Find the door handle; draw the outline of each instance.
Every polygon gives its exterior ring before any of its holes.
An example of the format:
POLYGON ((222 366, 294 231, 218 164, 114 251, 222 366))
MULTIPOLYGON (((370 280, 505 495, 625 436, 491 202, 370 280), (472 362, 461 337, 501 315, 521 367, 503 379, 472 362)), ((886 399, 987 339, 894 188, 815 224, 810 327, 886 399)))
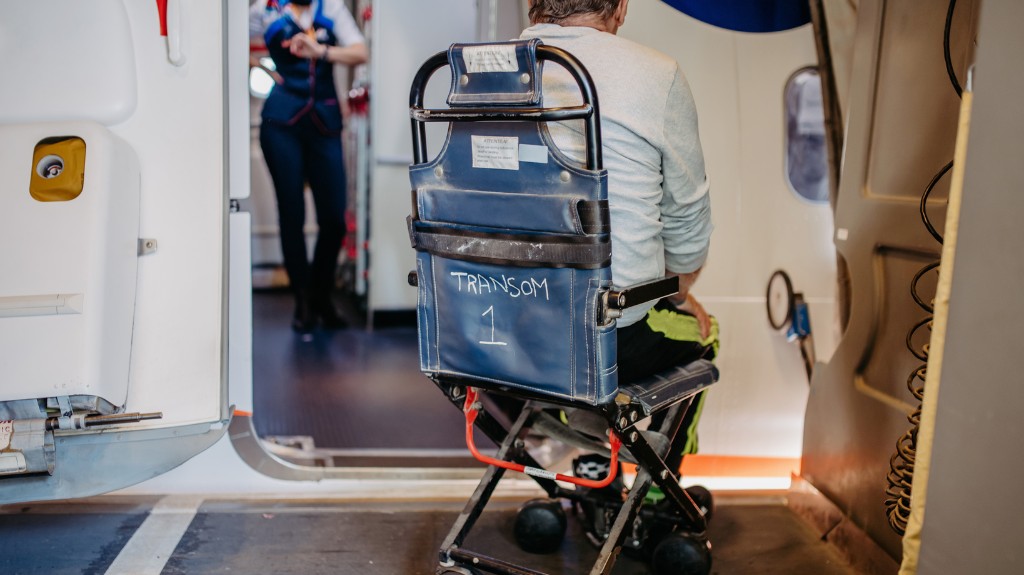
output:
POLYGON ((161 34, 167 38, 167 54, 169 62, 173 65, 179 67, 185 64, 186 58, 182 48, 182 31, 181 0, 157 0, 157 5, 160 21, 161 34))

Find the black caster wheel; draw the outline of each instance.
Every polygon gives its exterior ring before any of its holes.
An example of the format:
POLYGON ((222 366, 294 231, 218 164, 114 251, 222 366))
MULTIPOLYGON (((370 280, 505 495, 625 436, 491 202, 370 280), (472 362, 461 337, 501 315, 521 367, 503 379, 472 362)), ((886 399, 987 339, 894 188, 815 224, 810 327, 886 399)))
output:
POLYGON ((702 512, 706 522, 710 523, 714 510, 714 501, 711 492, 703 486, 699 485, 695 485, 685 489, 686 492, 702 512))
POLYGON ((655 547, 651 560, 651 567, 654 575, 709 575, 711 570, 711 555, 710 544, 707 540, 691 535, 676 532, 669 534, 655 547))
POLYGON ((521 549, 530 553, 545 554, 551 553, 559 549, 567 528, 567 521, 566 514, 557 500, 545 499, 535 499, 527 502, 520 508, 516 517, 514 528, 514 536, 521 549))

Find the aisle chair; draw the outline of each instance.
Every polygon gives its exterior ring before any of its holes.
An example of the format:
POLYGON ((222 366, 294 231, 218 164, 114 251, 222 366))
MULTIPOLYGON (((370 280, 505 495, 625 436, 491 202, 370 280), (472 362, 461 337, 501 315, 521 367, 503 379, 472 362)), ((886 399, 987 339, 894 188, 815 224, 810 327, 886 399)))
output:
POLYGON ((616 318, 627 308, 676 293, 679 283, 674 276, 623 289, 613 284, 606 170, 602 169, 598 99, 590 76, 578 60, 565 51, 534 40, 492 44, 457 44, 427 60, 417 73, 410 94, 414 157, 410 172, 413 200, 408 232, 418 260, 408 282, 419 287, 417 310, 421 369, 466 415, 466 441, 473 455, 490 466, 442 545, 437 573, 540 574, 536 571, 463 548, 463 543, 506 468, 531 476, 556 503, 530 502, 516 519, 516 539, 522 548, 536 552, 556 551, 565 533, 566 521, 559 497, 597 513, 609 508, 606 530, 596 535, 604 541, 592 573, 608 574, 628 534, 630 547, 647 548, 657 573, 709 573, 710 555, 704 515, 680 484, 677 474, 685 434, 676 433, 694 396, 717 381, 717 369, 705 359, 619 387, 616 362, 616 318), (526 450, 523 439, 530 430, 609 454, 610 464, 603 478, 568 476, 543 469, 526 450), (584 102, 576 107, 543 108, 540 80, 543 60, 562 66, 574 77, 584 102), (570 160, 554 146, 545 122, 582 119, 586 126, 586 166, 570 160), (447 64, 453 73, 446 109, 424 109, 425 88, 433 73, 447 64), (562 424, 563 413, 598 415, 606 435, 594 438, 562 424), (637 475, 626 497, 596 497, 622 484, 618 477, 620 448, 623 456, 637 463, 637 475), (425 122, 449 122, 448 137, 438 157, 428 161, 425 122), (496 413, 479 392, 523 400, 517 414, 496 413), (499 446, 496 457, 483 456, 474 446, 474 425, 499 446), (641 505, 653 481, 665 495, 660 505, 641 505), (656 431, 641 431, 637 425, 657 413, 667 414, 656 431))

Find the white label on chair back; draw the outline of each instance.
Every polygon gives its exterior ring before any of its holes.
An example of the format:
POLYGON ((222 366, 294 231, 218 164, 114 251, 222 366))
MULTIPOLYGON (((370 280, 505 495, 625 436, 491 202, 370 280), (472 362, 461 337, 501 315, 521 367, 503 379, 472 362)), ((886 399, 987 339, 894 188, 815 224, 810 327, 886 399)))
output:
POLYGON ((519 68, 514 45, 481 45, 479 46, 467 46, 463 48, 463 56, 468 73, 495 72, 516 72, 519 68))
POLYGON ((542 478, 551 480, 555 480, 557 475, 555 472, 548 471, 546 470, 528 466, 525 466, 524 473, 530 476, 542 478))
POLYGON ((487 136, 472 135, 471 139, 472 147, 472 167, 478 168, 519 170, 519 146, 517 137, 487 136))
POLYGON ((548 161, 548 150, 547 146, 526 144, 519 144, 519 158, 521 162, 542 163, 546 164, 548 161))

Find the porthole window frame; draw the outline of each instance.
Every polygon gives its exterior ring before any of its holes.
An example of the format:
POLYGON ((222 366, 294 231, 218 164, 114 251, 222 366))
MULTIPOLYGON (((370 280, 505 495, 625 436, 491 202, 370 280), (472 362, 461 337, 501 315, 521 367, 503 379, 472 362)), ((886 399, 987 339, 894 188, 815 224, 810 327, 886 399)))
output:
MULTIPOLYGON (((793 153, 798 131, 794 126, 794 122, 798 124, 800 111, 791 102, 791 95, 801 78, 811 75, 817 78, 817 85, 821 90, 821 75, 817 66, 805 66, 794 71, 786 81, 782 96, 784 141, 783 146, 783 176, 787 186, 796 197, 804 202, 816 205, 828 205, 830 201, 830 167, 828 159, 827 134, 825 123, 823 102, 820 107, 821 113, 821 133, 807 136, 808 139, 820 136, 820 146, 814 148, 820 161, 807 162, 805 157, 804 165, 811 169, 817 168, 820 174, 817 178, 816 193, 807 189, 804 182, 794 182, 792 175, 793 153)), ((818 101, 822 103, 820 90, 818 101)))

